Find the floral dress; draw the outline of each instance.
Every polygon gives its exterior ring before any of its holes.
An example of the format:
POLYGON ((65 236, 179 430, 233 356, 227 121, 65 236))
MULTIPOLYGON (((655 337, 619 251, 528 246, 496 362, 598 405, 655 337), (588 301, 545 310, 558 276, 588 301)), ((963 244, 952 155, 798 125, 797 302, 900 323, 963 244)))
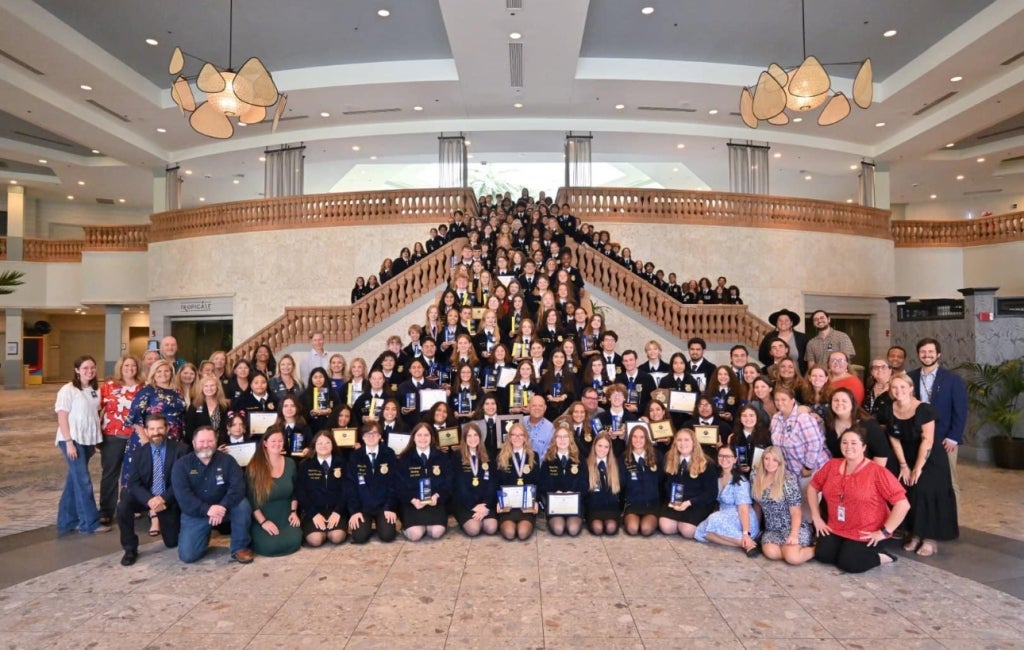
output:
MULTIPOLYGON (((757 500, 761 507, 764 519, 764 529, 761 539, 761 543, 784 545, 789 538, 792 520, 790 511, 790 507, 800 507, 802 503, 801 494, 797 480, 792 474, 787 472, 785 478, 781 498, 777 500, 771 497, 771 488, 767 488, 757 500)), ((798 541, 801 546, 810 546, 813 538, 811 523, 807 521, 802 521, 798 530, 798 541)))
MULTIPOLYGON (((182 441, 184 428, 183 424, 186 407, 183 397, 176 390, 147 385, 138 391, 133 401, 126 421, 126 425, 145 427, 146 417, 155 414, 162 414, 167 420, 167 438, 177 441, 182 441)), ((133 431, 126 447, 120 482, 122 490, 126 488, 134 454, 142 445, 138 432, 133 431)))

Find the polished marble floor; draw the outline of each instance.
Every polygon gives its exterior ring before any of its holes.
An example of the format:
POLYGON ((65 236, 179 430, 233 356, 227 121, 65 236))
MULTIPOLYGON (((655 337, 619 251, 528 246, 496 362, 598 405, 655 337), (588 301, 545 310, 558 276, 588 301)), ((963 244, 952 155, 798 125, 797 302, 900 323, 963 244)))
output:
POLYGON ((897 564, 852 577, 815 563, 793 568, 678 538, 553 538, 542 531, 524 544, 450 534, 440 541, 306 549, 286 558, 259 558, 247 567, 229 562, 225 539, 214 537, 214 549, 202 562, 186 566, 159 543, 144 543, 138 565, 121 568, 116 534, 55 536, 52 524, 65 468, 53 446, 52 400, 57 387, 46 387, 0 394, 0 648, 342 648, 531 648, 535 647, 640 648, 1023 648, 1024 636, 1024 527, 1018 515, 1024 493, 1024 474, 962 464, 965 507, 962 540, 942 546, 939 555, 926 561, 901 552, 897 564))

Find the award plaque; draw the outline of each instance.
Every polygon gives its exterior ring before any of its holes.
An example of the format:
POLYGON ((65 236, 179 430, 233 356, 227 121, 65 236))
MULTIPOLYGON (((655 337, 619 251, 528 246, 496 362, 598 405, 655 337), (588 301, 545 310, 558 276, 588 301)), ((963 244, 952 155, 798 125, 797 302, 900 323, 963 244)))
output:
POLYGON ((606 428, 600 418, 595 417, 590 420, 591 429, 594 435, 596 435, 606 428))
POLYGON ((256 442, 248 442, 232 445, 228 445, 226 449, 226 453, 234 458, 241 468, 247 466, 254 455, 256 450, 256 442))
POLYGON ((433 493, 431 487, 431 478, 420 478, 418 486, 418 499, 422 501, 427 501, 431 499, 433 493))
POLYGON ((695 436, 698 443, 702 445, 717 445, 719 441, 719 430, 717 425, 699 425, 694 427, 695 436))
POLYGON ((640 399, 640 391, 638 388, 634 388, 627 391, 627 396, 626 403, 633 405, 639 405, 640 399))
POLYGON ((252 435, 263 435, 269 427, 276 423, 278 415, 274 412, 248 412, 249 424, 249 433, 252 435))
POLYGON ((651 438, 654 441, 670 441, 674 436, 674 431, 670 420, 663 420, 665 421, 655 422, 650 424, 651 438))
POLYGON ((496 418, 498 425, 499 436, 500 438, 499 443, 504 444, 507 439, 509 430, 514 423, 522 421, 519 415, 503 415, 496 418))
POLYGON ((482 386, 484 390, 494 390, 497 386, 497 382, 498 372, 496 368, 489 368, 484 373, 482 386))
POLYGON ((415 410, 416 406, 417 394, 414 392, 410 392, 405 395, 405 401, 404 408, 411 409, 415 410))
POLYGON ((689 392, 672 390, 669 394, 668 411, 675 412, 692 414, 696 406, 697 394, 689 392))
POLYGON ((548 515, 557 516, 581 516, 581 495, 578 493, 552 493, 547 496, 547 511, 548 515))
POLYGON ((387 446, 395 451, 396 455, 402 453, 408 445, 412 434, 406 433, 393 432, 388 435, 387 446))
POLYGON ((462 416, 467 416, 473 411, 472 399, 469 393, 465 391, 460 391, 456 397, 455 404, 456 408, 455 410, 457 415, 462 416))
POLYGON ((357 443, 357 430, 354 428, 332 428, 332 434, 337 447, 342 448, 353 448, 357 443))
POLYGON ((331 407, 330 390, 328 387, 314 387, 313 392, 313 410, 322 411, 329 411, 331 407))
POLYGON ((443 429, 438 432, 438 445, 442 448, 448 448, 459 444, 460 440, 459 435, 459 429, 455 427, 443 429))
POLYGON ((524 359, 528 357, 528 350, 526 345, 522 343, 514 343, 512 349, 511 354, 513 358, 517 360, 524 359))
POLYGON ((684 498, 684 485, 677 483, 671 483, 669 502, 672 505, 681 505, 685 499, 684 498))
POLYGON ((485 307, 474 307, 472 310, 472 319, 478 321, 483 319, 486 309, 485 307))

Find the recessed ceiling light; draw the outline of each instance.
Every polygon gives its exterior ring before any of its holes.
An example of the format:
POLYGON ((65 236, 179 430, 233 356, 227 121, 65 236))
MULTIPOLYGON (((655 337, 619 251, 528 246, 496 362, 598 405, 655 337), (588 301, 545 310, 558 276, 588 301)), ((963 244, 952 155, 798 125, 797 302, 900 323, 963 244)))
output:
POLYGON ((773 157, 777 159, 781 158, 782 156, 781 152, 777 152, 773 154, 773 157))
POLYGON ((126 203, 126 199, 122 198, 119 198, 118 201, 120 203, 126 203))
POLYGON ((69 200, 74 200, 74 195, 67 195, 66 199, 67 198, 69 200))
POLYGON ((935 194, 931 194, 929 198, 935 200, 933 199, 937 199, 937 195, 935 194))
POLYGON ((40 159, 37 161, 41 164, 46 164, 48 163, 47 159, 40 159))
POLYGON ((673 169, 672 167, 672 172, 678 172, 679 170, 679 168, 678 167, 674 167, 673 169))
POLYGON ((100 150, 96 149, 92 149, 91 152, 92 154, 96 154, 97 155, 101 153, 100 150))
POLYGON ((857 170, 859 167, 859 165, 855 164, 851 164, 849 167, 850 170, 857 170))
POLYGON ((85 84, 81 84, 79 88, 85 91, 90 91, 94 89, 90 86, 85 84))
POLYGON ((389 17, 391 13, 388 9, 380 9, 376 12, 378 16, 384 18, 389 17))
POLYGON ((616 104, 615 107, 616 110, 621 110, 625 108, 625 105, 623 104, 616 104))
POLYGON ((199 199, 197 199, 201 202, 205 202, 205 197, 199 197, 199 199))
POLYGON ((799 123, 803 121, 803 118, 801 117, 795 117, 793 120, 794 123, 799 123))
POLYGON ((472 145, 472 141, 470 140, 465 140, 465 144, 466 146, 470 146, 472 145))
POLYGON ((376 155, 372 155, 371 157, 370 155, 370 160, 376 160, 377 158, 377 156, 376 155))
POLYGON ((467 159, 473 159, 474 157, 474 155, 472 154, 467 154, 467 159))
POLYGON ((18 181, 13 179, 11 181, 10 179, 10 184, 13 185, 17 185, 18 183, 18 181))
POLYGON ((416 111, 422 111, 423 109, 423 107, 418 105, 414 106, 413 105, 413 110, 416 111))
POLYGON ((678 143, 676 146, 677 149, 685 149, 686 145, 683 143, 678 143))
POLYGON ((352 151, 360 151, 361 147, 358 145, 354 145, 351 147, 352 151))
POLYGON ((157 39, 153 38, 147 38, 145 41, 148 45, 155 46, 159 45, 159 43, 157 39))
POLYGON ((517 102, 513 104, 514 109, 515 108, 518 109, 523 107, 523 104, 519 102, 517 102))
POLYGON ((641 9, 641 13, 644 15, 650 15, 654 13, 654 7, 650 6, 646 6, 641 9))
POLYGON ((326 118, 330 117, 330 113, 328 112, 321 112, 320 115, 322 118, 326 118))
POLYGON ((265 156, 260 156, 258 159, 259 162, 265 162, 266 160, 265 156))
POLYGON ((240 184, 240 180, 238 179, 233 179, 233 184, 240 184))
POLYGON ((888 38, 894 37, 898 33, 896 29, 892 29, 888 30, 883 33, 883 37, 888 38))
POLYGON ((808 174, 804 176, 804 180, 805 180, 809 181, 813 179, 812 175, 808 174))
POLYGON ((521 33, 517 32, 513 32, 509 34, 509 38, 513 40, 518 40, 522 38, 522 37, 521 33))
POLYGON ((159 133, 166 133, 166 129, 162 127, 159 127, 155 130, 159 133))
POLYGON ((886 122, 876 122, 875 125, 876 128, 880 128, 885 126, 886 124, 886 122))
POLYGON ((961 181, 959 180, 964 180, 965 176, 962 174, 956 176, 956 180, 961 181))
POLYGON ((950 82, 954 82, 955 83, 961 81, 962 81, 963 77, 958 75, 950 78, 950 82))
POLYGON ((712 109, 708 111, 709 115, 714 115, 718 114, 718 110, 716 109, 712 109))
POLYGON ((981 163, 985 162, 986 159, 983 157, 978 157, 976 160, 976 162, 981 163))
POLYGON ((955 143, 951 142, 945 145, 945 148, 951 148, 955 146, 955 143))
POLYGON ((852 198, 848 198, 847 200, 846 198, 846 203, 851 204, 853 203, 853 199, 852 198))
POLYGON ((84 186, 85 185, 85 181, 80 180, 76 183, 80 186, 84 186))
POLYGON ((192 175, 193 173, 193 171, 189 169, 188 169, 183 172, 187 175, 192 175))

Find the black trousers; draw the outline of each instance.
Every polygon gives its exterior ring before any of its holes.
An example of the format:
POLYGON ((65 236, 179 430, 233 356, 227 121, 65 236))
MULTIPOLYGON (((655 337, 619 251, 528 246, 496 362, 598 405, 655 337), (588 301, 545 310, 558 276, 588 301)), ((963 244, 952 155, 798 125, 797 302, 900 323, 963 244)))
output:
POLYGON ((128 439, 114 436, 104 436, 103 441, 99 448, 101 463, 101 474, 99 508, 99 516, 111 518, 114 516, 118 503, 118 493, 123 460, 128 439))
MULTIPOLYGON (((125 490, 117 507, 117 523, 119 528, 121 546, 126 550, 137 551, 139 543, 138 535, 135 530, 135 512, 141 512, 148 513, 148 505, 139 503, 125 490)), ((168 548, 177 548, 180 529, 180 510, 177 505, 172 505, 157 515, 160 526, 161 535, 164 545, 168 548)))
POLYGON ((355 544, 362 544, 367 542, 371 536, 374 523, 381 541, 387 543, 394 541, 397 535, 397 528, 395 524, 388 523, 385 518, 384 510, 376 512, 363 512, 363 520, 360 526, 351 531, 351 541, 355 544))
POLYGON ((850 540, 834 534, 817 537, 815 549, 815 558, 820 562, 837 566, 841 570, 848 573, 861 573, 876 567, 880 565, 879 553, 881 549, 877 546, 869 547, 866 542, 850 540))

